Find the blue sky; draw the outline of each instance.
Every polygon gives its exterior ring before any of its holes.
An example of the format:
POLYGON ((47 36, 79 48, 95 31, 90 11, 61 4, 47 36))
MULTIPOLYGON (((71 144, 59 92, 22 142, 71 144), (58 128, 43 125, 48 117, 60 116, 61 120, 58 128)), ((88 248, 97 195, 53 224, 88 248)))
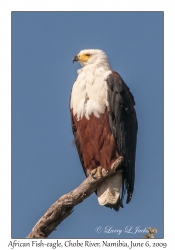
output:
POLYGON ((48 238, 142 238, 145 233, 139 232, 134 233, 138 226, 140 231, 150 226, 158 229, 157 238, 162 238, 164 230, 163 217, 163 117, 163 12, 12 12, 12 238, 25 238, 42 215, 59 197, 77 187, 85 178, 73 140, 69 111, 69 101, 71 89, 77 75, 76 70, 80 68, 80 64, 72 64, 72 57, 82 49, 95 48, 104 50, 108 56, 112 69, 119 73, 129 87, 135 98, 139 130, 138 135, 136 158, 136 176, 134 193, 131 202, 118 212, 99 205, 95 194, 74 208, 74 212, 58 226, 56 230, 48 238), (104 232, 107 226, 114 230, 122 230, 121 234, 104 232), (104 228, 100 234, 95 231, 98 225, 104 228), (132 228, 131 233, 125 232, 128 227, 132 228))

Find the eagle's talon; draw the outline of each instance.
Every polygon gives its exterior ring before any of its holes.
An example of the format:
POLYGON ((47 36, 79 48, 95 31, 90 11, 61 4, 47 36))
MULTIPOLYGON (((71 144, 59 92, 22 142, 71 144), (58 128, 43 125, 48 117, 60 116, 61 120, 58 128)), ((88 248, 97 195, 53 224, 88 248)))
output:
POLYGON ((102 167, 100 166, 92 170, 91 171, 91 176, 96 179, 99 179, 103 176, 102 171, 102 167))
POLYGON ((94 176, 96 174, 97 170, 97 168, 96 168, 92 170, 91 171, 91 175, 94 176))
POLYGON ((102 170, 102 176, 105 177, 107 175, 108 171, 106 171, 103 167, 102 170))
POLYGON ((102 177, 102 167, 100 165, 97 169, 97 175, 99 179, 102 177))

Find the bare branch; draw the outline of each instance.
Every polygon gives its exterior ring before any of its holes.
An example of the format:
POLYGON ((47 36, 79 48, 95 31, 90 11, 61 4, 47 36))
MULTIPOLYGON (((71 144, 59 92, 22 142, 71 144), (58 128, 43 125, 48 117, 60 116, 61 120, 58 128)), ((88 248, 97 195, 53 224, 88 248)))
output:
POLYGON ((36 224, 32 230, 27 237, 28 238, 47 238, 59 224, 73 212, 73 207, 80 203, 85 199, 91 195, 103 181, 113 174, 119 169, 122 164, 123 160, 123 157, 119 157, 112 166, 110 171, 106 172, 103 168, 102 170, 102 174, 101 178, 98 178, 98 175, 94 174, 93 176, 91 175, 84 180, 78 187, 69 193, 64 195, 55 202, 46 212, 40 219, 36 224))

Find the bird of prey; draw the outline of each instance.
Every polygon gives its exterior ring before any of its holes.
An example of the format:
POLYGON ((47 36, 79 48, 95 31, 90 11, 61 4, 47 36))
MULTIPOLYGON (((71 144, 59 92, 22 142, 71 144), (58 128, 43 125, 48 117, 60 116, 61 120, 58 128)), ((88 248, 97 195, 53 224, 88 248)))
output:
POLYGON ((78 71, 78 75, 76 80, 73 85, 70 100, 70 111, 72 124, 72 128, 79 157, 84 171, 87 177, 95 170, 103 168, 107 171, 110 170, 113 165, 121 155, 124 159, 121 167, 115 174, 108 178, 98 188, 96 192, 99 204, 112 208, 117 211, 123 206, 122 201, 125 193, 127 192, 126 204, 131 200, 134 188, 135 170, 136 140, 138 127, 135 109, 135 102, 132 93, 119 74, 111 69, 108 59, 104 51, 97 49, 86 49, 81 51, 73 58, 73 62, 79 62, 82 66, 78 71))

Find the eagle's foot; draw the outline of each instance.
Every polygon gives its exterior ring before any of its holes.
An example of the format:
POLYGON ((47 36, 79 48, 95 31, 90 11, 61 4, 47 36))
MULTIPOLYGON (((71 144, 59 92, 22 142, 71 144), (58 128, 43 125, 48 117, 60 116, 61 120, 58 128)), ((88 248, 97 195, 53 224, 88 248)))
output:
POLYGON ((99 179, 103 176, 102 171, 102 167, 100 166, 96 168, 91 171, 91 176, 96 179, 99 179))
POLYGON ((107 176, 109 171, 105 170, 106 169, 102 168, 102 175, 103 177, 107 176))

